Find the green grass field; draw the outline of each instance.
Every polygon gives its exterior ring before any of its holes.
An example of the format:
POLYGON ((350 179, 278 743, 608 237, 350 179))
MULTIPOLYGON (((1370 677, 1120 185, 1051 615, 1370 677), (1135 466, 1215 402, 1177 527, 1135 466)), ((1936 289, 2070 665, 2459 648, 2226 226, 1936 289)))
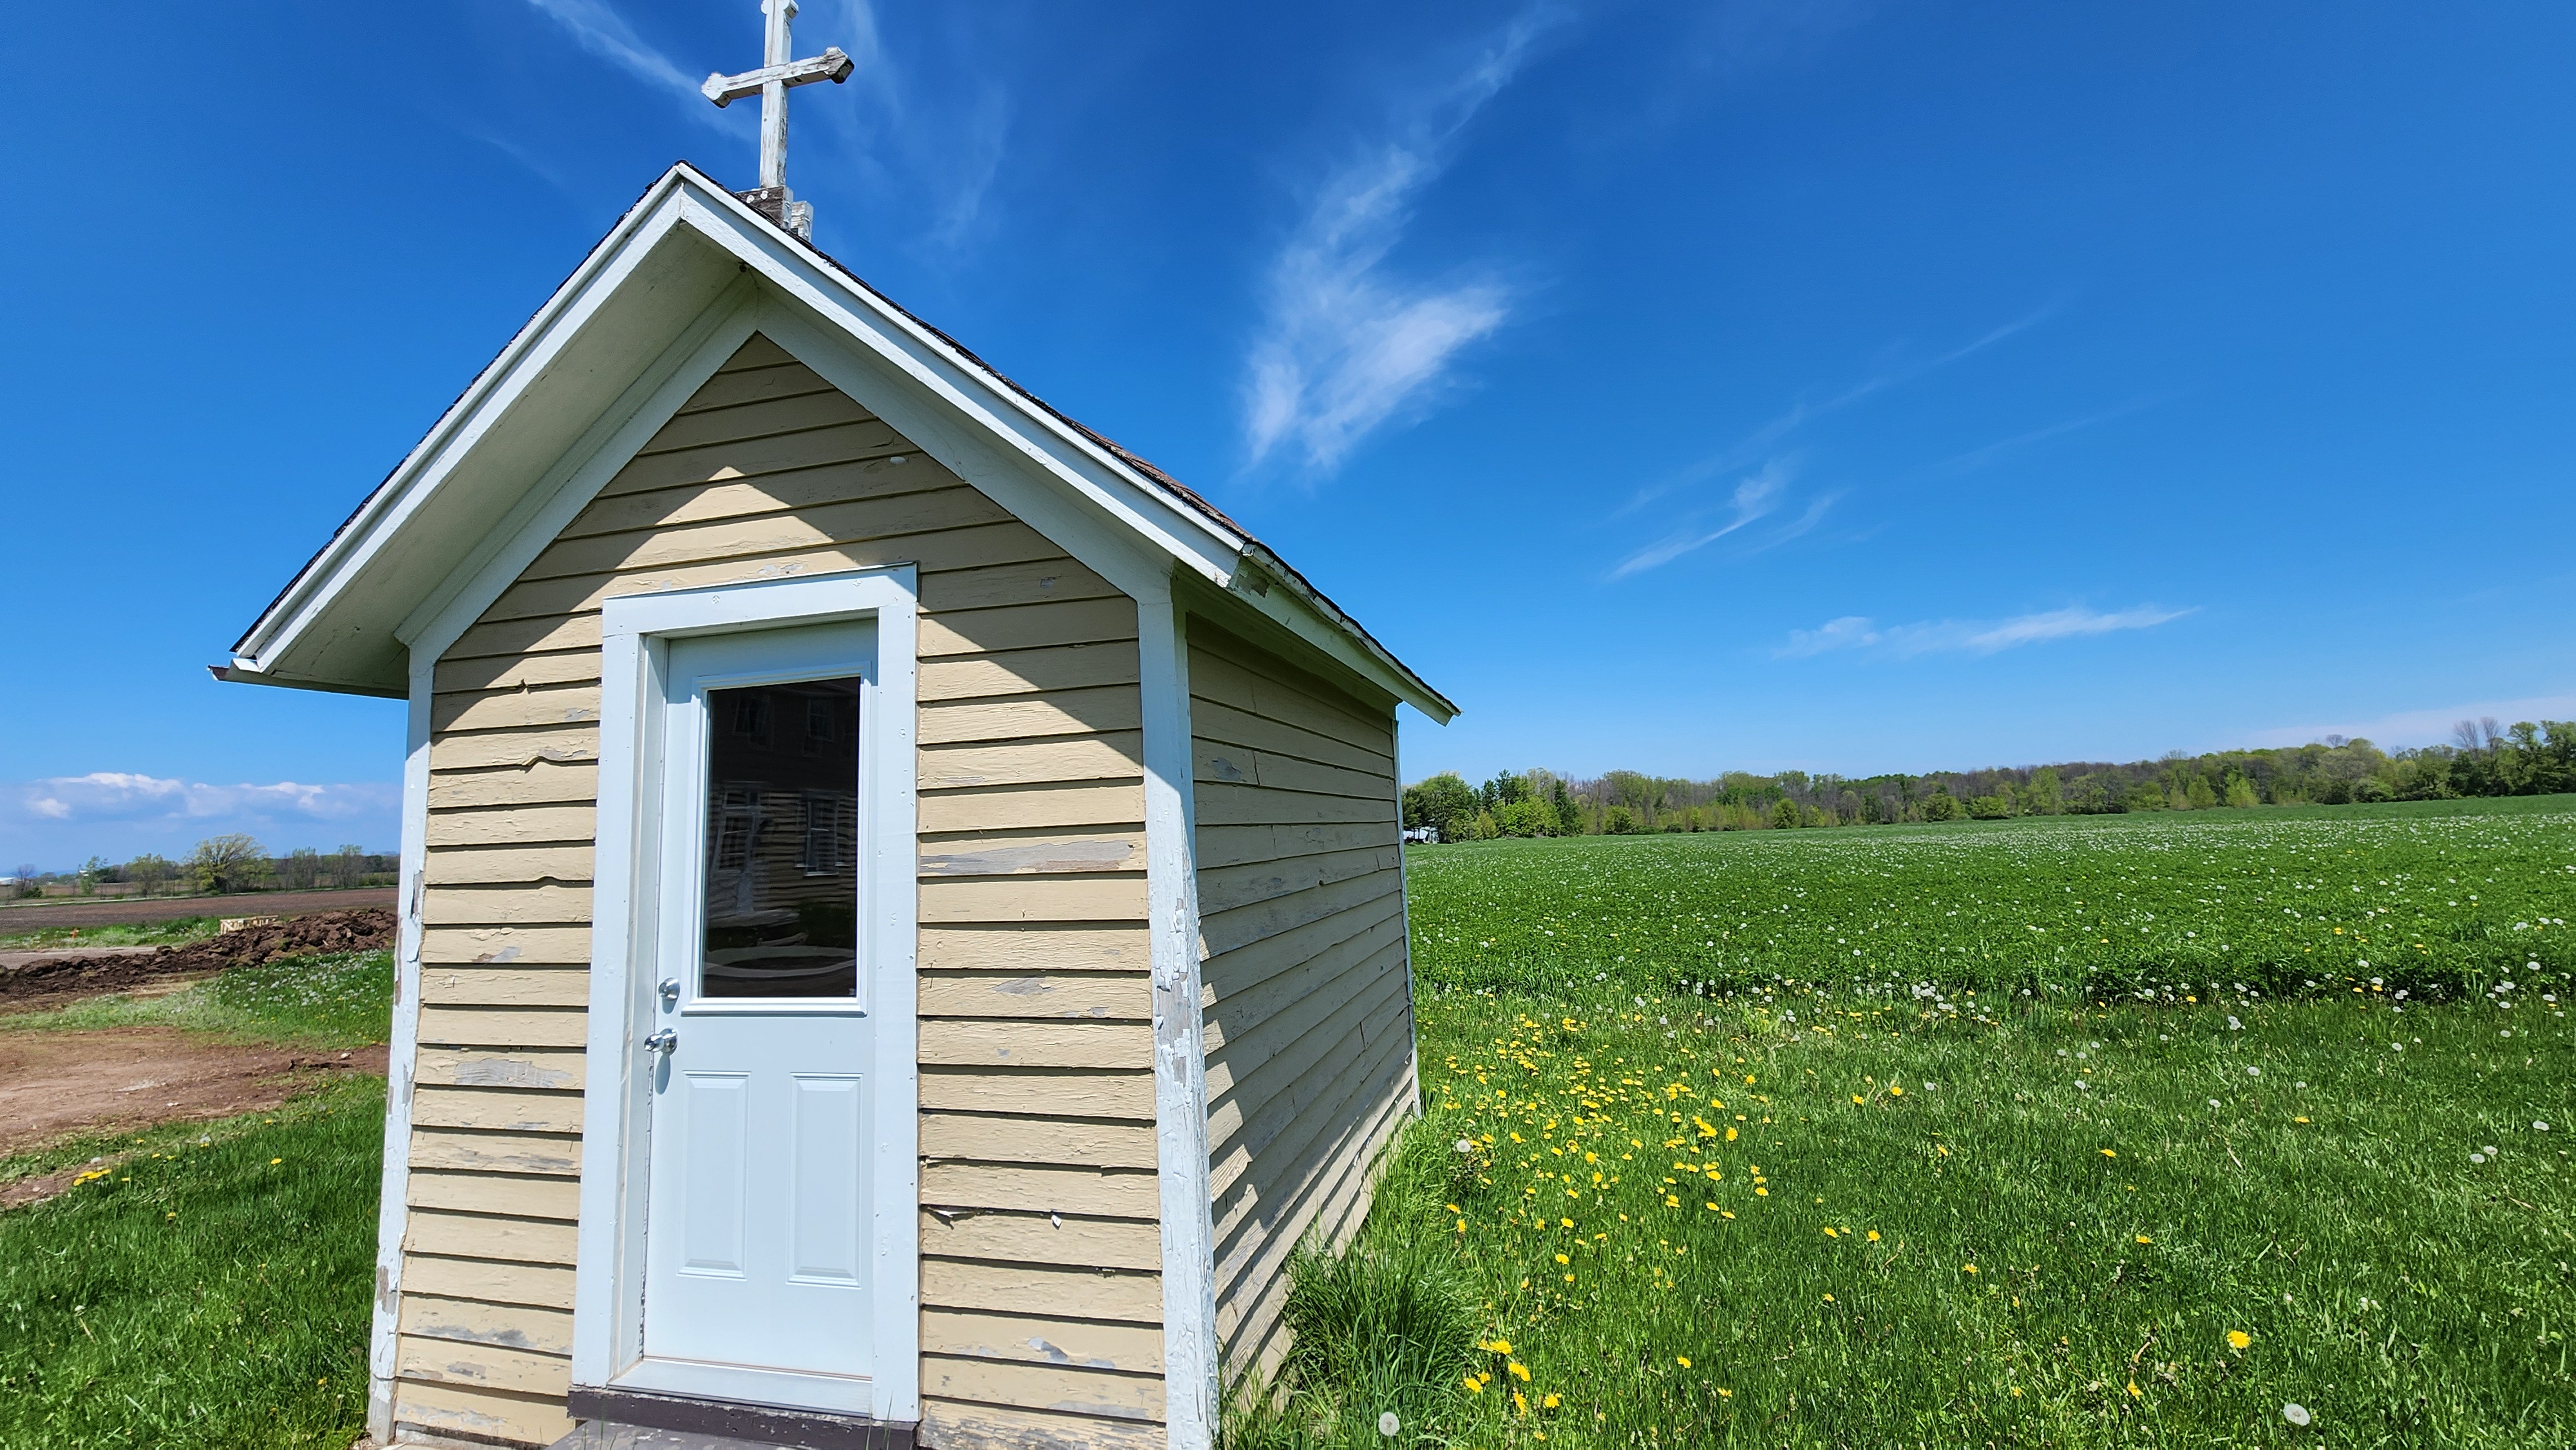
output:
POLYGON ((2576 1109, 2561 914, 2576 901, 2576 815, 2567 800, 2465 811, 2389 808, 1852 831, 1498 843, 1421 851, 1410 857, 1426 1119, 1408 1134, 1350 1262, 1307 1264, 1294 1299, 1300 1391, 1285 1415, 1238 1418, 1241 1444, 1386 1445, 1378 1417, 1394 1412, 1398 1443, 1477 1445, 2517 1445, 2576 1444, 2576 1171, 2563 1144, 2576 1109))
MULTIPOLYGON (((368 1297, 374 1258, 383 1104, 381 1080, 345 1081, 265 1114, 59 1143, 0 1162, 0 1182, 98 1162, 97 1175, 49 1201, 0 1214, 0 1447, 346 1447, 364 1426, 368 1297)), ((385 1040, 390 1000, 390 955, 376 953, 246 967, 161 998, 104 998, 54 1013, 0 1019, 6 1032, 152 1024, 328 1048, 385 1040)))
MULTIPOLYGON (((79 928, 54 926, 0 935, 0 950, 44 950, 78 946, 173 945, 214 935, 220 922, 214 916, 200 916, 137 924, 108 925, 79 928)), ((12 924, 0 918, 0 924, 12 924)))

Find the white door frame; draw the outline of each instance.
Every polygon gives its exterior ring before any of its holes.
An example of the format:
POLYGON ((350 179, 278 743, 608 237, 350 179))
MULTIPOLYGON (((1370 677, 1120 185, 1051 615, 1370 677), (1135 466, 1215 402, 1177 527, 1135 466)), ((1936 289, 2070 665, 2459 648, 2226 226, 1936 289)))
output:
MULTIPOLYGON (((607 1388, 641 1358, 650 1066, 638 1044, 653 1016, 660 739, 669 639, 873 617, 876 626, 879 678, 862 706, 860 856, 865 923, 861 938, 878 1086, 874 1110, 873 1365, 868 1415, 889 1423, 919 1421, 919 1235, 916 759, 918 586, 914 566, 610 598, 603 606, 602 692, 586 1078, 571 1384, 607 1388)), ((740 1398, 760 1403, 757 1372, 746 1372, 740 1398)))

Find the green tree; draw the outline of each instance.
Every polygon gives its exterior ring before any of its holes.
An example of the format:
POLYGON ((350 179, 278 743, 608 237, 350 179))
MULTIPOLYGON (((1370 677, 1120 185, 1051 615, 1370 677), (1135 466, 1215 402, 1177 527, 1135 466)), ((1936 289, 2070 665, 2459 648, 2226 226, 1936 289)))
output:
POLYGON ((270 872, 269 858, 260 843, 248 834, 228 833, 199 842, 185 863, 200 892, 212 894, 245 889, 266 880, 270 872))
POLYGON ((1779 829, 1795 829, 1801 824, 1801 814, 1795 802, 1784 797, 1774 806, 1771 819, 1773 827, 1779 829))
POLYGON ((1468 829, 1480 810, 1479 794, 1454 772, 1444 772, 1406 789, 1403 795, 1403 825, 1408 829, 1431 828, 1443 842, 1470 838, 1468 829))
POLYGON ((2193 775, 2188 781, 2185 791, 2185 801, 2188 809, 2197 810, 2209 809, 2218 805, 2218 799, 2206 778, 2199 775, 2193 775))
POLYGON ((79 866, 75 874, 77 892, 82 895, 92 894, 99 883, 111 877, 114 869, 104 858, 94 855, 79 866))
POLYGON ((1944 822, 1958 819, 1962 813, 1960 801, 1951 793, 1946 783, 1935 784, 1931 793, 1923 798, 1920 804, 1921 818, 1928 822, 1944 822))
POLYGON ((2249 808, 2259 804, 2259 798, 2253 785, 2241 774, 2231 772, 2228 778, 2224 799, 2225 806, 2238 809, 2249 808))
POLYGON ((124 869, 127 878, 137 883, 143 895, 149 896, 157 893, 161 886, 172 878, 177 869, 172 862, 156 853, 147 852, 137 856, 127 863, 124 869))

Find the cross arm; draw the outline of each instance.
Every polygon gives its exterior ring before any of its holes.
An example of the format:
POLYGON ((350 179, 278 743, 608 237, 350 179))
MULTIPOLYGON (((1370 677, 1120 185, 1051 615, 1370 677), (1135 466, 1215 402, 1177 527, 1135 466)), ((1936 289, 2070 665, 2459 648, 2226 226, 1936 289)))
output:
POLYGON ((855 69, 855 61, 837 47, 829 47, 819 56, 733 75, 711 74, 701 87, 702 93, 718 107, 726 107, 732 100, 759 94, 768 83, 779 82, 792 86, 826 80, 843 83, 855 69))

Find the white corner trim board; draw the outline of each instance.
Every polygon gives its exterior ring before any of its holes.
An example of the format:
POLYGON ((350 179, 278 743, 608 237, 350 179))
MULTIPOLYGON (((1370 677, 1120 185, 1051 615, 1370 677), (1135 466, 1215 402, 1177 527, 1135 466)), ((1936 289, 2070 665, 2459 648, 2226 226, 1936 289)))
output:
POLYGON ((391 1442, 394 1382, 397 1370, 403 1246, 407 1233, 407 1208, 412 1102, 418 1052, 430 734, 435 656, 412 656, 400 841, 398 921, 393 1009, 388 1044, 386 1102, 376 1264, 370 1328, 368 1428, 379 1442, 391 1442))
POLYGON ((918 586, 913 566, 906 566, 611 598, 604 604, 599 780, 587 1054, 571 1383, 605 1387, 636 1366, 641 1354, 645 1143, 651 1079, 636 1048, 639 1024, 650 1021, 653 973, 631 966, 651 955, 657 892, 653 869, 660 752, 658 708, 668 642, 674 638, 859 619, 876 623, 876 671, 862 705, 862 886, 875 1062, 873 1285, 874 1358, 868 1414, 883 1421, 914 1422, 920 1418, 919 1321, 916 733, 918 586))
POLYGON ((1164 1322, 1167 1435, 1171 1450, 1209 1450, 1218 1426, 1220 1358, 1214 1303, 1213 1223, 1206 1107, 1192 780, 1192 744, 1185 616, 1167 593, 1138 599, 1153 1010, 1153 1031, 1164 1322))

